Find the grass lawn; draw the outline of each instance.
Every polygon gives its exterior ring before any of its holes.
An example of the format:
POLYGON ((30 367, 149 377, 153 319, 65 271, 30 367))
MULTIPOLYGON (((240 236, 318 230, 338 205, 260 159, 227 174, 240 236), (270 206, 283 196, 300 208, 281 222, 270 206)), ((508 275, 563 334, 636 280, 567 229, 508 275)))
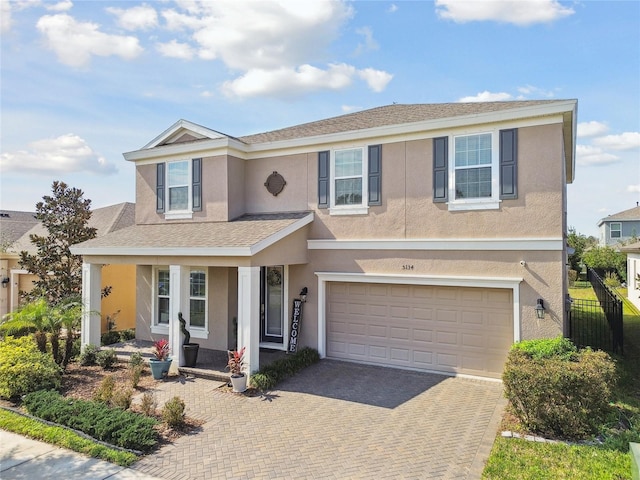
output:
MULTIPOLYGON (((538 480, 551 479, 606 479, 616 480, 631 479, 631 462, 629 454, 624 451, 629 439, 610 430, 608 440, 604 447, 596 446, 536 443, 520 439, 497 437, 483 474, 482 479, 519 480, 534 479, 538 480)), ((640 313, 626 302, 624 308, 624 356, 615 356, 619 367, 620 380, 615 395, 614 404, 619 416, 628 418, 633 415, 640 421, 640 313)), ((569 289, 572 298, 595 299, 595 294, 591 288, 585 288, 581 284, 579 288, 569 289)), ((612 415, 612 423, 617 419, 612 415)))

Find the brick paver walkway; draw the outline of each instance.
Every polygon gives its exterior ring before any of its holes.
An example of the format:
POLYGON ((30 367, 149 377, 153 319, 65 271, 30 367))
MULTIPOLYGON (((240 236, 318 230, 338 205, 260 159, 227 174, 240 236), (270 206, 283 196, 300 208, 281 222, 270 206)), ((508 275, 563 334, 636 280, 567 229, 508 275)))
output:
POLYGON ((277 389, 261 397, 250 397, 221 390, 219 382, 197 378, 159 382, 156 393, 159 406, 176 394, 186 402, 188 416, 204 420, 201 432, 181 438, 135 464, 132 468, 157 477, 172 479, 473 479, 479 478, 497 431, 504 403, 501 384, 487 381, 457 378, 328 360, 324 360, 279 385, 277 389))

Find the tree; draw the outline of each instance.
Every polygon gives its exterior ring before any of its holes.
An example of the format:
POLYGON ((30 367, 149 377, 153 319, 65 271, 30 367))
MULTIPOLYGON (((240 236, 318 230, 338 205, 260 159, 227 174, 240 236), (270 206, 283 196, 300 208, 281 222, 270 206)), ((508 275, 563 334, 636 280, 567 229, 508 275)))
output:
POLYGON ((603 247, 595 247, 585 252, 583 256, 583 260, 586 265, 592 268, 607 271, 615 271, 621 279, 626 279, 626 254, 620 252, 609 246, 603 247))
POLYGON ((583 234, 576 232, 575 227, 570 227, 568 233, 567 242, 568 246, 574 249, 574 253, 568 256, 569 260, 570 268, 578 272, 582 270, 583 257, 584 253, 588 248, 596 246, 597 240, 592 236, 588 237, 583 234))
POLYGON ((96 237, 96 229, 87 226, 91 215, 90 205, 92 201, 83 199, 83 190, 68 187, 64 182, 54 181, 52 187, 53 196, 44 196, 43 201, 36 204, 36 218, 41 221, 48 232, 48 236, 30 235, 30 240, 37 248, 37 254, 32 255, 25 251, 20 252, 20 265, 39 279, 34 282, 34 289, 27 295, 27 299, 46 298, 49 304, 54 305, 67 298, 80 296, 82 289, 82 257, 70 254, 70 246, 96 237))

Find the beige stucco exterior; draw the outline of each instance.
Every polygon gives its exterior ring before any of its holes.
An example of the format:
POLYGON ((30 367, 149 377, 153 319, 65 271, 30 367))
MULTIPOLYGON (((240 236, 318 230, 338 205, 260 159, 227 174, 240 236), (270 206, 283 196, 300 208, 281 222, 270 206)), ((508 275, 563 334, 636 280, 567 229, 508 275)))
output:
MULTIPOLYGON (((208 333, 197 340, 203 348, 226 349, 235 346, 234 318, 240 316, 243 337, 259 324, 254 303, 260 296, 254 279, 261 267, 280 265, 285 266, 285 319, 290 319, 290 303, 305 286, 309 292, 304 309, 300 343, 323 349, 326 308, 326 283, 345 274, 348 282, 366 282, 373 276, 375 281, 416 284, 506 289, 513 300, 513 340, 555 336, 566 332, 566 185, 574 176, 575 101, 534 103, 495 114, 464 117, 388 126, 287 139, 285 130, 279 143, 276 132, 261 144, 255 138, 230 139, 180 120, 162 139, 139 151, 124 154, 127 159, 136 162, 136 225, 184 224, 184 250, 167 255, 160 239, 152 247, 127 250, 116 242, 112 251, 105 247, 80 247, 88 264, 136 264, 136 326, 138 338, 154 339, 163 334, 153 326, 154 270, 155 266, 177 267, 206 267, 208 287, 208 333), (517 198, 500 200, 492 207, 457 210, 433 200, 433 138, 491 131, 494 136, 502 129, 517 129, 517 198), (382 203, 351 215, 318 206, 318 151, 381 145, 382 170, 381 181, 382 203), (231 243, 227 249, 211 249, 209 255, 189 245, 189 225, 233 221, 247 214, 268 214, 307 211, 313 220, 256 242, 250 254, 238 254, 231 243), (179 217, 156 212, 156 163, 202 157, 202 209, 179 217), (264 185, 274 171, 284 178, 287 186, 275 196, 264 185), (193 127, 196 140, 176 146, 168 141, 193 127), (537 299, 544 299, 546 318, 538 320, 534 309, 537 299)), ((317 129, 327 128, 320 121, 317 129)))

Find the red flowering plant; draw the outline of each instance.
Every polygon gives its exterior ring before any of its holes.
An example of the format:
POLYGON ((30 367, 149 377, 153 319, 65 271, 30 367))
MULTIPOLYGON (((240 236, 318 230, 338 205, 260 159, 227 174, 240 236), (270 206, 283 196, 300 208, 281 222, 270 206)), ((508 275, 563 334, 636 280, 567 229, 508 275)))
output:
POLYGON ((227 367, 230 371, 231 375, 242 375, 242 369, 244 365, 244 353, 246 347, 242 347, 241 351, 236 350, 228 351, 228 362, 227 367))
POLYGON ((164 339, 160 339, 154 343, 153 350, 154 355, 157 360, 161 361, 168 360, 169 354, 169 344, 168 340, 164 339))

